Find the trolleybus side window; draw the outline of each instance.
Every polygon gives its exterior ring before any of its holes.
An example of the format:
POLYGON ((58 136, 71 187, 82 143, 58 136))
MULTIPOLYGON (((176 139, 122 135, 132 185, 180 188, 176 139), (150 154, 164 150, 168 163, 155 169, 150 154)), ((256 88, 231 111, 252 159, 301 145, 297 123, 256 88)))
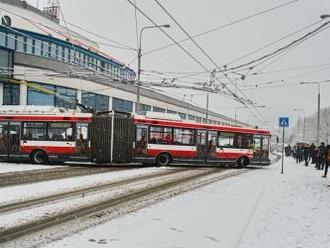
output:
POLYGON ((218 141, 218 146, 221 147, 233 148, 234 146, 234 140, 235 134, 233 133, 219 132, 218 141))
POLYGON ((46 123, 42 122, 25 122, 23 125, 23 139, 26 140, 45 140, 47 139, 46 134, 47 130, 46 127, 46 123))
POLYGON ((195 130, 187 129, 181 129, 175 128, 174 131, 173 140, 173 144, 176 145, 187 145, 192 146, 196 145, 195 138, 196 134, 195 136, 196 131, 195 130))
POLYGON ((151 126, 149 132, 149 143, 152 144, 172 144, 173 142, 173 130, 172 128, 160 127, 155 126, 151 126))
POLYGON ((252 148, 253 140, 253 135, 247 134, 236 134, 235 136, 234 143, 234 147, 237 148, 246 148, 244 149, 252 148))
POLYGON ((55 122, 53 123, 48 123, 48 128, 47 137, 52 141, 73 141, 73 127, 72 123, 66 122, 55 122))

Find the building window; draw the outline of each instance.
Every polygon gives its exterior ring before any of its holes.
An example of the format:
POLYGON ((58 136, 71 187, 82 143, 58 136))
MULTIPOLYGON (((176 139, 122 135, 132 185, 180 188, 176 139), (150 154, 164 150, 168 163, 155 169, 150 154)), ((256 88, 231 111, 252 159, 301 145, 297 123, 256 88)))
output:
POLYGON ((49 57, 49 43, 47 42, 43 42, 42 45, 43 47, 43 51, 42 56, 47 57, 49 57))
POLYGON ((3 77, 10 77, 12 74, 13 69, 13 65, 12 52, 10 52, 6 50, 1 50, 0 48, 0 76, 3 77))
POLYGON ((63 47, 62 46, 58 46, 57 49, 58 54, 57 58, 59 61, 63 61, 63 47))
POLYGON ((15 50, 16 36, 13 34, 8 34, 7 41, 7 47, 10 49, 15 50))
POLYGON ((1 46, 5 47, 6 45, 6 33, 0 32, 0 46, 1 46))
POLYGON ((33 40, 29 38, 27 38, 26 41, 26 52, 29 54, 33 54, 33 40))
POLYGON ((165 113, 165 109, 164 108, 154 107, 153 108, 153 112, 160 112, 165 113))
POLYGON ((144 104, 140 104, 140 111, 145 114, 146 112, 151 111, 151 106, 149 105, 144 104))
POLYGON ((35 40, 35 55, 40 56, 42 55, 42 49, 41 44, 43 43, 39 42, 41 41, 35 40))
POLYGON ((27 103, 28 105, 47 106, 54 106, 55 104, 55 95, 54 97, 55 91, 55 87, 51 85, 41 84, 34 83, 34 87, 29 85, 27 92, 27 103), (49 94, 52 93, 54 94, 49 94))
POLYGON ((5 15, 6 16, 3 16, 1 20, 1 24, 4 26, 8 26, 7 27, 11 26, 11 18, 9 16, 5 15))
POLYGON ((27 105, 47 106, 51 106, 62 107, 69 109, 75 109, 76 107, 77 91, 73 89, 65 87, 58 86, 38 83, 33 83, 28 87, 27 96, 27 105))
POLYGON ((168 110, 167 109, 167 113, 173 114, 177 114, 177 112, 176 111, 168 110))
POLYGON ((55 101, 56 101, 55 104, 56 107, 63 107, 69 109, 75 109, 76 107, 77 95, 77 91, 73 89, 59 86, 56 86, 56 93, 63 97, 60 97, 56 96, 55 101))
POLYGON ((50 49, 50 57, 54 59, 57 59, 57 49, 56 44, 52 43, 51 42, 50 49))
POLYGON ((3 105, 19 105, 20 97, 20 85, 18 84, 8 83, 4 83, 3 86, 3 105))
POLYGON ((112 105, 113 110, 123 112, 133 112, 133 102, 117 98, 113 98, 112 105))
POLYGON ((91 108, 96 111, 104 112, 109 110, 109 97, 107 96, 102 95, 90 92, 82 92, 82 104, 87 106, 91 108))
POLYGON ((188 120, 195 120, 195 117, 192 115, 188 115, 188 120))
POLYGON ((64 48, 64 62, 69 62, 69 49, 68 48, 64 48))
POLYGON ((182 113, 179 113, 180 118, 184 120, 186 119, 186 114, 182 113))
POLYGON ((73 49, 70 49, 70 61, 71 63, 75 63, 75 54, 73 49))
POLYGON ((17 51, 20 52, 25 52, 25 38, 22 36, 18 36, 17 39, 17 51))

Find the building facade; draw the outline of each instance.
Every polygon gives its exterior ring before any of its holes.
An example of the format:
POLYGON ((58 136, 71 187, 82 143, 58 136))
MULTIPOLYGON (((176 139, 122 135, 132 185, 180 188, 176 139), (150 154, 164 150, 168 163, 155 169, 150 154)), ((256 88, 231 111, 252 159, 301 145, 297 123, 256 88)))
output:
MULTIPOLYGON (((97 43, 61 25, 57 17, 28 5, 25 1, 17 0, 0 0, 0 17, 1 21, 0 30, 0 105, 37 105, 62 107, 75 110, 77 101, 98 111, 105 111, 112 110, 128 112, 135 112, 136 100, 135 72, 123 63, 111 57, 100 50, 97 43)), ((182 119, 198 122, 206 122, 204 109, 159 93, 149 89, 142 88, 140 100, 141 104, 140 109, 143 113, 148 111, 174 113, 179 114, 182 119)), ((233 125, 235 120, 211 111, 209 111, 209 123, 214 124, 233 125)))

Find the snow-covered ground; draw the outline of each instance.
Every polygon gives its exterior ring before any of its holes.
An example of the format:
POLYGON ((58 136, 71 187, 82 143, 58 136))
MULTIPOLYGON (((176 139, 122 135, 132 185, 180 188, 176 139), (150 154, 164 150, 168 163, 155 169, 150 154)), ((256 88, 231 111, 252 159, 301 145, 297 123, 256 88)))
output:
POLYGON ((155 172, 159 172, 162 168, 142 168, 140 169, 122 170, 105 173, 90 175, 68 178, 34 183, 14 186, 2 188, 0 188, 0 205, 8 204, 9 203, 14 202, 55 194, 57 193, 71 191, 83 188, 86 188, 103 184, 117 181, 126 179, 137 176, 155 173, 155 172))
POLYGON ((328 180, 321 178, 321 172, 315 170, 312 166, 306 167, 302 164, 298 165, 290 158, 286 158, 284 174, 280 174, 280 162, 264 169, 256 169, 249 173, 221 181, 195 191, 178 196, 147 208, 81 232, 56 242, 48 244, 47 248, 62 247, 116 247, 152 248, 159 247, 211 247, 270 248, 290 247, 313 248, 325 248, 330 247, 330 189, 327 185, 328 180))
POLYGON ((19 171, 36 170, 45 169, 49 169, 58 167, 62 167, 64 166, 46 165, 29 164, 25 163, 14 163, 0 162, 0 173, 5 173, 19 171))

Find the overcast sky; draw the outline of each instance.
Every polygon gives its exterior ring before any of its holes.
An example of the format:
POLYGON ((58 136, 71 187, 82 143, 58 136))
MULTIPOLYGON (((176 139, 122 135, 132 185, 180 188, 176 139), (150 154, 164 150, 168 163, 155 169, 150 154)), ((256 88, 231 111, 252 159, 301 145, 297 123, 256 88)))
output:
MULTIPOLYGON (((315 113, 317 105, 317 87, 313 85, 300 85, 299 81, 316 81, 330 79, 330 27, 306 41, 269 65, 271 60, 254 69, 244 80, 237 80, 237 85, 244 93, 248 97, 259 105, 267 106, 259 110, 262 114, 265 122, 261 123, 246 109, 237 109, 238 118, 253 124, 266 125, 277 125, 277 118, 282 115, 299 116, 315 113), (263 83, 283 80, 282 87, 269 87, 279 85, 263 83), (252 73, 258 71, 258 76, 252 73)), ((330 14, 330 0, 300 0, 289 5, 239 23, 196 38, 196 40, 218 65, 222 66, 246 54, 311 24, 320 21, 320 14, 330 14)), ((69 22, 132 47, 136 48, 137 44, 134 9, 127 0, 60 0, 65 19, 69 22)), ((287 0, 225 0, 159 0, 162 4, 190 34, 194 35, 270 8, 291 1, 287 0)), ((143 71, 142 80, 160 82, 165 78, 169 81, 173 78, 178 78, 176 82, 192 85, 197 82, 204 82, 210 79, 210 75, 206 73, 191 77, 180 78, 188 72, 201 72, 206 71, 176 46, 142 56, 142 67, 143 71)), ((159 24, 171 24, 170 28, 165 30, 175 39, 180 40, 187 37, 153 0, 136 0, 137 5, 159 24)), ((144 31, 142 47, 144 53, 172 42, 159 30, 152 29, 144 31)), ((237 61, 229 66, 240 65, 269 53, 287 44, 320 26, 322 22, 246 58, 237 61)), ((242 107, 241 104, 216 94, 211 94, 210 107, 214 111, 234 117, 234 107, 242 107)), ((169 95, 192 102, 201 106, 205 106, 205 93, 196 91, 190 91, 179 89, 164 89, 169 95)), ((136 69, 136 51, 126 50, 110 47, 103 47, 109 54, 136 69)), ((186 42, 181 45, 210 70, 216 67, 190 42, 186 42)), ((322 107, 330 106, 330 83, 322 83, 321 101, 322 107)), ((138 31, 143 27, 153 25, 144 17, 137 12, 138 31)), ((40 8, 47 0, 39 0, 40 8)), ((101 41, 101 39, 88 35, 95 40, 101 41)), ((34 6, 37 0, 29 0, 34 6)), ((238 77, 233 73, 230 77, 238 77)))

